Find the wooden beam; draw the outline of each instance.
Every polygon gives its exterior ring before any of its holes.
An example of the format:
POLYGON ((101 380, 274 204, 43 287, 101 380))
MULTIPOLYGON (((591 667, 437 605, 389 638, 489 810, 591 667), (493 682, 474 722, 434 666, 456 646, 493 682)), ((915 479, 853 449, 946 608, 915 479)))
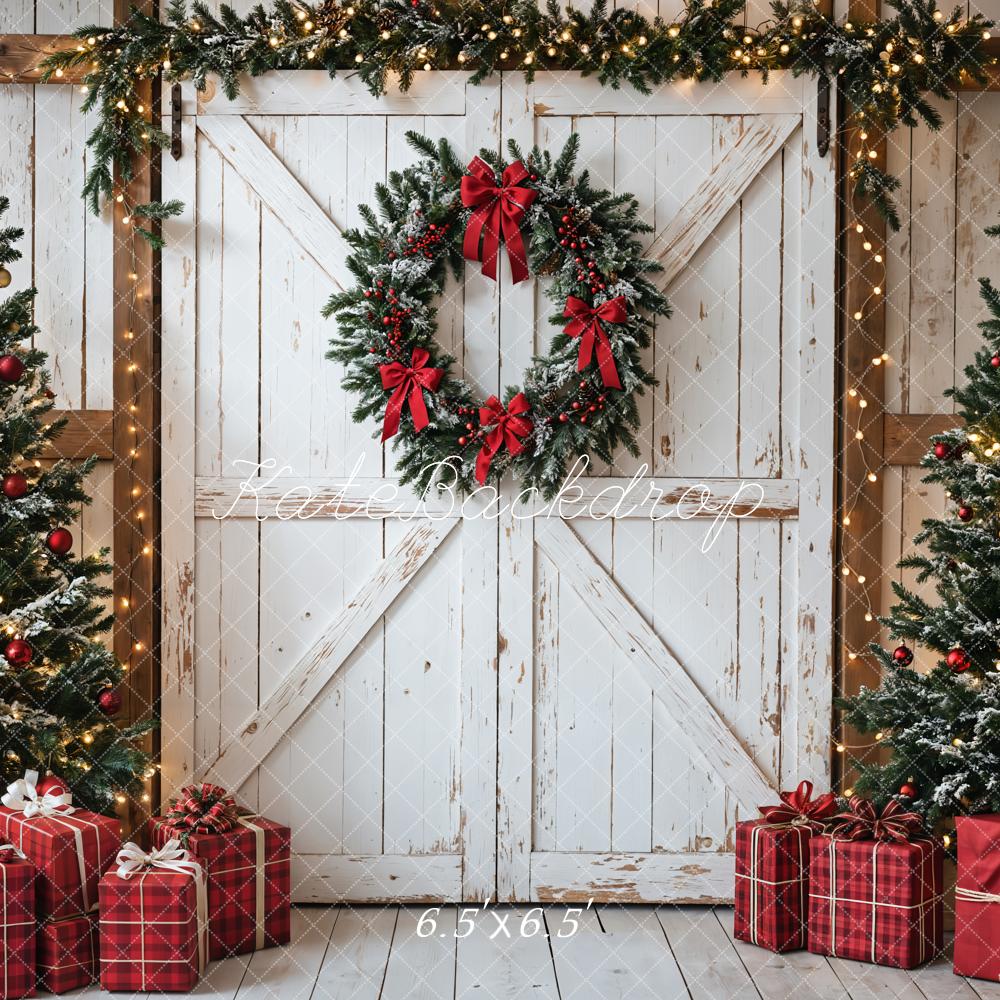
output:
POLYGON ((99 459, 108 460, 113 457, 112 410, 52 410, 49 415, 50 423, 66 417, 68 423, 42 457, 48 459, 59 459, 82 460, 95 456, 99 459))
MULTIPOLYGON (((855 197, 849 172, 857 150, 863 148, 859 129, 852 127, 843 130, 839 145, 841 198, 838 224, 841 235, 838 264, 841 298, 837 388, 839 400, 837 450, 838 468, 837 573, 835 587, 836 693, 847 697, 856 693, 861 686, 878 687, 881 677, 880 666, 867 652, 869 644, 879 638, 880 626, 870 618, 869 601, 876 612, 883 568, 882 535, 883 518, 882 431, 885 395, 885 366, 880 359, 886 344, 885 295, 875 295, 872 288, 884 283, 883 266, 874 260, 875 253, 886 254, 887 224, 871 203, 855 197), (850 525, 843 525, 844 516, 849 515, 850 525), (839 571, 848 566, 849 576, 839 571)), ((853 20, 874 20, 880 16, 880 0, 850 0, 849 15, 853 20)), ((854 775, 846 765, 845 754, 834 754, 834 781, 838 792, 853 785, 854 775)), ((885 165, 887 142, 871 128, 864 151, 875 151, 875 162, 885 165)), ((841 741, 848 745, 866 745, 872 741, 836 720, 841 741)))
POLYGON ((884 414, 883 434, 883 459, 886 465, 918 466, 929 449, 929 440, 931 436, 947 432, 962 424, 960 417, 949 414, 884 414))
MULTIPOLYGON (((47 56, 60 51, 74 50, 81 44, 79 39, 65 35, 0 34, 0 83, 38 84, 44 82, 39 64, 47 56)), ((66 84, 81 83, 88 70, 85 65, 66 70, 61 77, 54 76, 47 82, 53 84, 66 84)))
MULTIPOLYGON (((113 262, 113 339, 114 477, 113 586, 116 615, 113 637, 114 651, 126 668, 124 723, 155 717, 158 711, 159 571, 159 384, 158 289, 152 247, 136 234, 126 208, 155 200, 154 176, 159 157, 139 156, 134 160, 134 176, 127 184, 116 170, 114 189, 124 195, 124 203, 113 206, 114 251, 113 262)), ((122 817, 127 831, 140 829, 158 798, 156 779, 147 783, 147 800, 134 799, 123 807, 122 817)), ((119 25, 130 17, 130 5, 150 15, 155 13, 154 0, 114 0, 114 21, 119 25)), ((133 92, 137 103, 145 104, 150 121, 156 112, 151 81, 138 81, 133 92)), ((160 747, 156 731, 145 739, 145 749, 155 757, 160 747)))

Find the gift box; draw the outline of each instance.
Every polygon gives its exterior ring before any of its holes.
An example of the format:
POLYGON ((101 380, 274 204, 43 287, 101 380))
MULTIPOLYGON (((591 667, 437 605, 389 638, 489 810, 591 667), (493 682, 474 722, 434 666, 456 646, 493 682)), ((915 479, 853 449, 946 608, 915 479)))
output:
POLYGON ((35 868, 10 845, 3 845, 0 849, 0 965, 0 1000, 34 996, 36 981, 35 868))
POLYGON ((60 994, 93 983, 96 977, 97 969, 98 946, 95 914, 79 914, 70 918, 41 921, 38 926, 37 941, 37 963, 38 985, 40 989, 56 994, 60 994))
POLYGON ((764 819, 740 822, 736 828, 736 852, 734 934, 736 938, 778 952, 804 948, 806 944, 805 922, 808 905, 809 844, 812 836, 821 830, 823 821, 835 812, 835 798, 830 792, 812 801, 812 783, 802 782, 795 791, 781 792, 781 806, 760 807, 764 819))
POLYGON ((958 861, 955 904, 954 972, 958 975, 1000 981, 1000 815, 977 815, 956 818, 958 861))
POLYGON ((97 904, 97 882, 121 847, 119 820, 71 807, 68 794, 38 796, 35 791, 37 773, 30 772, 11 785, 0 807, 0 839, 18 847, 34 865, 37 871, 36 892, 36 913, 38 917, 56 920, 88 912, 97 904))
POLYGON ((939 840, 922 834, 922 820, 915 814, 906 812, 893 800, 879 817, 870 802, 855 799, 851 801, 852 812, 835 818, 829 835, 815 836, 810 845, 810 903, 808 917, 808 947, 810 952, 910 969, 934 958, 943 947, 943 850, 939 840), (860 814, 862 821, 849 826, 860 814))
POLYGON ((291 829, 259 816, 238 816, 232 798, 217 786, 207 785, 185 788, 169 815, 150 820, 150 840, 157 848, 178 835, 204 870, 208 888, 209 958, 213 960, 288 943, 291 931, 290 883, 291 879, 291 829))
POLYGON ((108 872, 101 880, 99 887, 100 913, 100 976, 102 989, 110 991, 175 992, 192 990, 197 983, 206 959, 207 900, 203 875, 197 863, 190 860, 189 853, 180 849, 177 841, 170 841, 163 849, 146 855, 135 844, 126 844, 118 856, 119 867, 108 872))

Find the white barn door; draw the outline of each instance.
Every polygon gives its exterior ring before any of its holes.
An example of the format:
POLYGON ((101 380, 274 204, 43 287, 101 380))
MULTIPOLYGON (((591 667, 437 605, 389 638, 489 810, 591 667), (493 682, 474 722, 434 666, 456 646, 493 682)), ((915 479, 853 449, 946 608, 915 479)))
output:
MULTIPOLYGON (((294 898, 304 901, 410 899, 707 899, 729 897, 733 824, 784 782, 827 775, 830 680, 834 218, 832 157, 817 156, 813 84, 787 80, 662 88, 650 97, 606 91, 574 74, 542 74, 532 87, 516 76, 468 88, 465 74, 422 74, 410 94, 374 100, 356 82, 300 72, 271 74, 249 84, 237 101, 185 92, 181 159, 164 158, 163 194, 185 200, 185 216, 169 222, 163 263, 164 513, 164 784, 167 792, 194 777, 210 777, 294 830, 294 898), (667 495, 662 504, 608 512, 607 493, 563 519, 414 518, 415 499, 370 505, 393 481, 393 459, 351 415, 338 367, 322 358, 333 327, 318 315, 329 292, 349 282, 341 233, 389 170, 412 163, 405 130, 447 136, 464 158, 510 139, 557 148, 574 128, 582 134, 581 163, 607 185, 634 192, 654 230, 675 315, 659 325, 650 360, 662 384, 645 402, 642 460, 593 471, 582 491, 593 496, 640 473, 667 495), (752 518, 727 520, 701 552, 711 518, 662 516, 685 487, 702 483, 712 503, 761 498, 752 518)), ((439 314, 440 338, 483 394, 511 385, 550 332, 538 288, 490 283, 471 267, 463 285, 449 288, 439 314)))

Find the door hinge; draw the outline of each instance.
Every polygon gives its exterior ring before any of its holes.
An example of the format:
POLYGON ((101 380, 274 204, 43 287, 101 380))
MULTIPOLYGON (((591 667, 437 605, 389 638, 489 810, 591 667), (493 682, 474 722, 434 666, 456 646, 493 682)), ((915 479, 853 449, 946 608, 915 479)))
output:
POLYGON ((180 83, 175 83, 171 90, 171 138, 170 149, 172 157, 176 160, 180 159, 182 152, 182 95, 180 83))
POLYGON ((826 75, 821 74, 818 78, 817 88, 817 152, 822 157, 826 156, 830 148, 831 134, 830 93, 830 81, 826 75))

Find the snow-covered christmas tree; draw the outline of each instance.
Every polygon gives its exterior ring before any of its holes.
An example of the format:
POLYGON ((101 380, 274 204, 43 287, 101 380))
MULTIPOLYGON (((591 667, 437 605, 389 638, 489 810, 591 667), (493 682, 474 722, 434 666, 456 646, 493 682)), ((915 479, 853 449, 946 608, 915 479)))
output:
MULTIPOLYGON (((35 289, 28 288, 0 302, 0 632, 0 778, 4 787, 31 769, 44 776, 49 771, 73 793, 74 803, 100 811, 113 811, 116 796, 139 791, 147 760, 134 741, 149 726, 119 727, 113 719, 123 704, 118 690, 123 669, 99 638, 110 629, 111 619, 105 603, 110 592, 98 581, 109 569, 105 552, 75 556, 71 525, 82 504, 90 503, 82 482, 94 463, 47 462, 42 459, 44 447, 58 435, 64 423, 48 419, 53 406, 45 354, 31 346, 38 329, 31 320, 35 289)), ((24 232, 14 227, 0 229, 0 287, 11 283, 10 266, 22 256, 16 245, 24 232)), ((0 196, 0 217, 6 212, 9 200, 0 196)))
POLYGON ((929 601, 896 581, 893 586, 898 601, 883 622, 900 644, 893 650, 871 647, 884 666, 883 684, 876 690, 864 689, 844 703, 846 721, 867 733, 881 733, 880 742, 892 750, 888 762, 875 762, 858 753, 856 790, 884 801, 894 795, 932 821, 961 813, 1000 813, 1000 293, 988 278, 981 278, 981 294, 991 317, 980 324, 985 343, 965 371, 965 385, 948 391, 965 425, 932 439, 932 449, 921 462, 928 473, 924 481, 944 485, 949 505, 944 517, 926 520, 914 541, 924 549, 899 564, 917 571, 916 582, 933 581, 937 600, 929 601), (918 646, 938 654, 938 664, 926 674, 912 670, 913 648, 918 646))

